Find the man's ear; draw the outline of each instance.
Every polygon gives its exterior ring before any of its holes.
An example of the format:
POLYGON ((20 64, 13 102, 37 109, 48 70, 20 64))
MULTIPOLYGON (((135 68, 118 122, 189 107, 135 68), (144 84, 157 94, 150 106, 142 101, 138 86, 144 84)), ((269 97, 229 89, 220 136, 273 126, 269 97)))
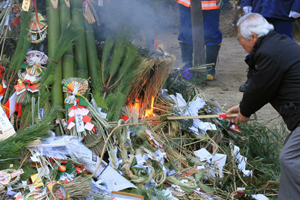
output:
POLYGON ((256 33, 252 32, 250 33, 252 33, 251 37, 255 43, 258 39, 258 35, 256 33))

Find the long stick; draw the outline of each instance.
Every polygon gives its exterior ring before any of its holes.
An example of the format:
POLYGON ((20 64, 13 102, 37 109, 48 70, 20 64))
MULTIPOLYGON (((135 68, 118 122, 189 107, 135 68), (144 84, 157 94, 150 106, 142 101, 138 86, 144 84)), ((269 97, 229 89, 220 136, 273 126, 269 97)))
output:
MULTIPOLYGON (((173 120, 190 119, 200 119, 211 118, 228 117, 235 117, 239 114, 236 113, 234 114, 220 114, 210 115, 206 115, 190 116, 185 116, 171 117, 167 117, 167 120, 173 120)), ((156 120, 160 120, 160 116, 156 117, 145 118, 146 121, 156 120)))

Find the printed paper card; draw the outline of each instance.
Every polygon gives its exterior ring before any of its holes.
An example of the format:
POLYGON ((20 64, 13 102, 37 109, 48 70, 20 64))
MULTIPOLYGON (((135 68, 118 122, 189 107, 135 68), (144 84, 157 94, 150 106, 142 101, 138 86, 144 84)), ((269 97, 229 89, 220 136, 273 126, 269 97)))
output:
POLYGON ((75 126, 75 123, 71 122, 70 122, 67 128, 70 130, 71 129, 75 126))
POLYGON ((74 117, 75 115, 75 110, 71 110, 68 115, 70 117, 74 117))
POLYGON ((92 131, 92 130, 94 127, 94 125, 92 123, 88 122, 87 122, 85 126, 85 130, 86 128, 87 130, 92 131))
POLYGON ((85 130, 84 126, 84 122, 82 121, 83 117, 81 114, 75 114, 75 118, 76 130, 78 132, 83 132, 85 130))
POLYGON ((89 110, 84 108, 82 109, 81 110, 80 114, 83 115, 83 116, 88 114, 89 112, 89 110))
POLYGON ((10 129, 14 128, 13 127, 4 111, 1 106, 0 109, 0 125, 2 129, 4 132, 9 130, 10 129))
POLYGON ((4 140, 15 134, 15 131, 7 116, 1 106, 0 109, 0 141, 3 140, 4 140))

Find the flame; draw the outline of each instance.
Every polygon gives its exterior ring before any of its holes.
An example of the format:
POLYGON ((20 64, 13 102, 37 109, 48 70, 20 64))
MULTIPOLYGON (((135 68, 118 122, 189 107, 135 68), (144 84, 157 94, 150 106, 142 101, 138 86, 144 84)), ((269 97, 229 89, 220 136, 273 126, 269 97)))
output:
POLYGON ((152 95, 151 101, 151 105, 150 109, 146 109, 145 112, 145 117, 151 117, 156 115, 153 113, 154 98, 152 95))
POLYGON ((139 115, 139 118, 151 117, 156 116, 153 112, 154 98, 155 97, 151 97, 151 107, 149 109, 145 109, 144 113, 143 110, 143 105, 140 104, 142 104, 140 99, 135 99, 135 101, 128 104, 128 105, 130 108, 131 116, 135 115, 133 114, 135 113, 139 115), (142 114, 143 112, 144 114, 144 115, 142 114))

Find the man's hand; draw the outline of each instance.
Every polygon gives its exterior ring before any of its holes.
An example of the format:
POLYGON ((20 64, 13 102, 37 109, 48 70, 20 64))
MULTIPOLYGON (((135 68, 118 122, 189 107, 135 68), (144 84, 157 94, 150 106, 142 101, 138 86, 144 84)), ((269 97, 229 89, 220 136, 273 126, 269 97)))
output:
POLYGON ((300 13, 294 11, 290 11, 289 16, 291 18, 296 18, 300 17, 300 13))
POLYGON ((243 9, 244 13, 247 14, 252 12, 252 6, 244 6, 243 9))
MULTIPOLYGON (((237 105, 229 109, 226 113, 227 114, 232 114, 237 113, 239 114, 235 117, 229 117, 228 120, 229 123, 245 123, 249 121, 249 117, 246 117, 241 114, 240 111, 239 105, 237 105)), ((227 120, 225 119, 227 118, 223 118, 223 121, 227 120)))

